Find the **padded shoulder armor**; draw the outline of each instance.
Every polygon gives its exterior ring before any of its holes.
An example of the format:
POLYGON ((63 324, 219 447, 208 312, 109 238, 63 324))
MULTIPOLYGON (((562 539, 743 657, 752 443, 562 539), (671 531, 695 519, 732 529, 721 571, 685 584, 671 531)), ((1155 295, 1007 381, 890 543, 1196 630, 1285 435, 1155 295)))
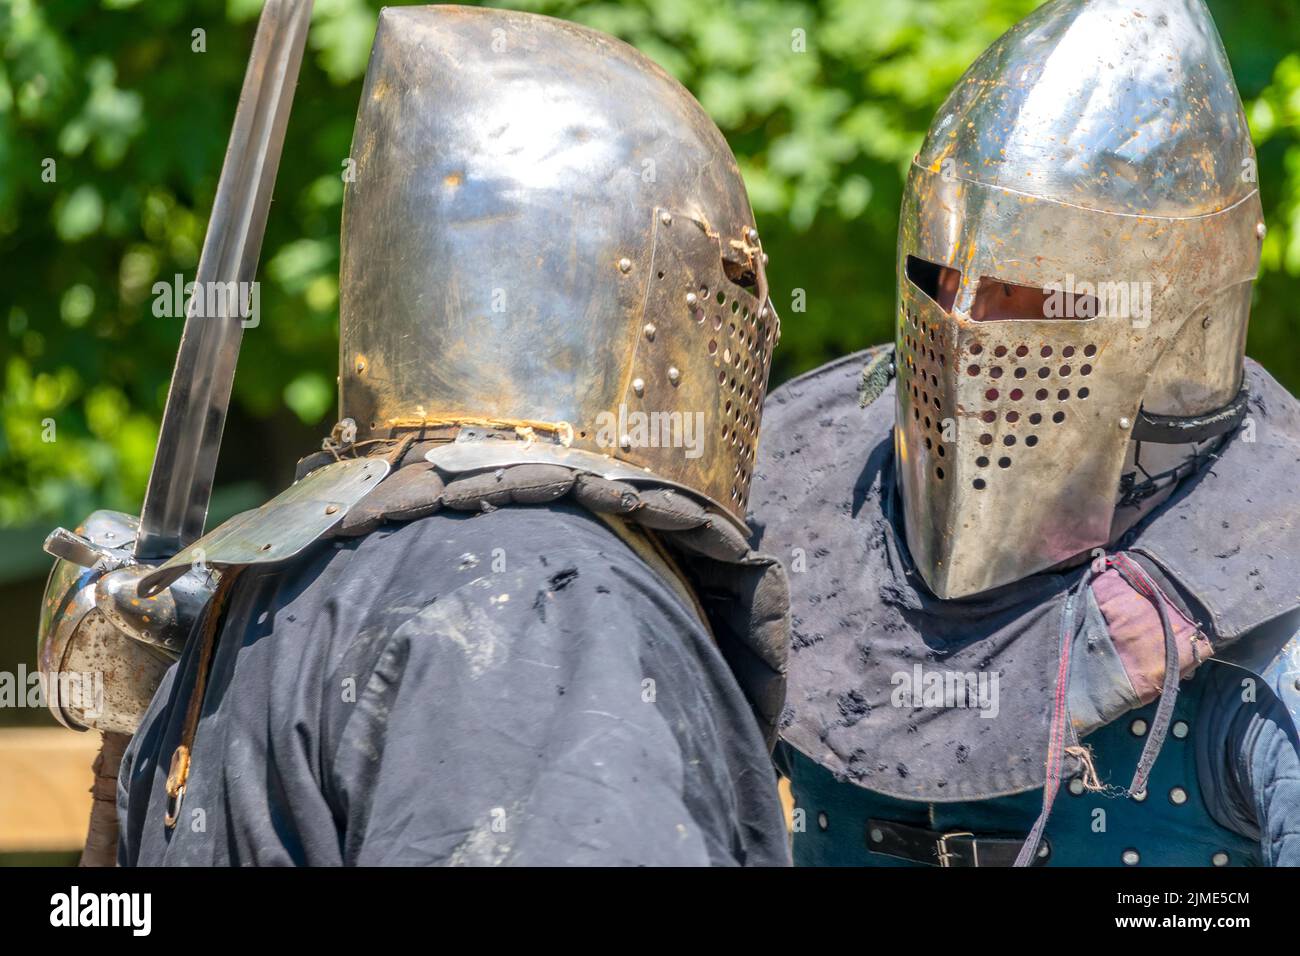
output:
POLYGON ((642 470, 628 469, 610 474, 578 454, 567 464, 533 461, 514 453, 524 442, 492 441, 481 443, 501 448, 503 460, 454 454, 461 443, 439 441, 370 445, 379 450, 370 457, 340 457, 339 445, 301 461, 296 484, 257 509, 237 515, 164 564, 141 582, 141 593, 156 593, 196 565, 220 569, 281 562, 300 554, 317 541, 331 536, 354 537, 370 534, 386 522, 416 520, 445 509, 476 512, 515 506, 544 505, 564 499, 596 514, 616 517, 652 532, 670 548, 695 591, 722 652, 754 710, 770 746, 784 702, 790 629, 789 590, 784 568, 775 558, 753 552, 733 517, 712 508, 681 487, 670 487, 642 470))

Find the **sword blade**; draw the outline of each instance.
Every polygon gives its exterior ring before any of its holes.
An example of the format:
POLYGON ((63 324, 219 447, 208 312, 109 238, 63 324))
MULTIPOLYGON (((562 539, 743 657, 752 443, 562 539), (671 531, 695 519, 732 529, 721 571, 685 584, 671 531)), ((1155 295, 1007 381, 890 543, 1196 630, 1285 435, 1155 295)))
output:
POLYGON ((158 444, 143 505, 135 555, 143 559, 168 557, 201 536, 206 519, 221 437, 229 401, 242 334, 246 284, 254 279, 313 5, 312 0, 267 0, 259 21, 213 205, 162 420, 158 444), (212 303, 218 315, 208 314, 212 303))

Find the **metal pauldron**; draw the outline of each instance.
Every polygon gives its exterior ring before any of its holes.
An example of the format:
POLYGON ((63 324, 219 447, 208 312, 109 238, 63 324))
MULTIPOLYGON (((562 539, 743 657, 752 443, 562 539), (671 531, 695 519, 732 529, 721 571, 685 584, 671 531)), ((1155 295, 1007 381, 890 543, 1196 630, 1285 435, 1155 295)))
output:
POLYGON ((138 582, 154 568, 136 561, 132 552, 138 528, 138 519, 118 512, 98 510, 73 532, 60 529, 49 536, 44 547, 57 558, 46 585, 38 633, 38 666, 49 709, 59 722, 70 728, 133 733, 167 667, 178 657, 190 629, 210 594, 208 579, 200 574, 187 575, 169 589, 150 598, 137 595, 138 582))
POLYGON ((50 535, 44 547, 57 559, 46 584, 38 635, 38 665, 49 708, 59 722, 71 728, 133 733, 167 669, 179 656, 194 625, 215 590, 219 574, 228 567, 280 562, 300 553, 346 516, 347 510, 387 474, 389 464, 381 458, 343 460, 316 471, 259 508, 237 515, 164 563, 139 561, 132 552, 138 528, 137 518, 112 511, 97 511, 72 533, 61 529, 50 535))

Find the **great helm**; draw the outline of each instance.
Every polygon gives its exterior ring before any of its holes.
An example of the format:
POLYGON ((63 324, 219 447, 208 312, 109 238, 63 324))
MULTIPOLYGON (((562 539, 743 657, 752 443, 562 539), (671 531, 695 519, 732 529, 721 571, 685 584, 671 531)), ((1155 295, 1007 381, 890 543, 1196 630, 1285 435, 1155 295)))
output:
POLYGON ((687 91, 651 61, 620 41, 583 27, 531 14, 448 6, 387 8, 381 15, 362 95, 343 210, 340 306, 340 410, 355 423, 358 441, 446 427, 513 429, 532 438, 536 452, 649 474, 697 493, 743 523, 762 405, 778 321, 770 305, 758 233, 737 164, 720 132, 687 91), (697 448, 669 440, 678 429, 699 431, 697 448))
POLYGON ((938 113, 911 168, 902 208, 898 252, 896 448, 908 549, 930 589, 942 599, 978 593, 1055 565, 1109 541, 1124 462, 1135 441, 1184 442, 1222 433, 1241 419, 1244 342, 1263 229, 1252 143, 1221 41, 1202 0, 1052 0, 1012 28, 969 68, 938 113))

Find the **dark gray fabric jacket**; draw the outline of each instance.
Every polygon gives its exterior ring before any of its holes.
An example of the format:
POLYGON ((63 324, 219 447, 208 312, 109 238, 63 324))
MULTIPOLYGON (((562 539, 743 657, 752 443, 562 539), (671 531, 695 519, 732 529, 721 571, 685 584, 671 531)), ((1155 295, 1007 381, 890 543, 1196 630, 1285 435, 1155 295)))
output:
POLYGON ((750 707, 707 631, 678 595, 599 519, 577 507, 554 505, 503 509, 480 515, 444 512, 405 524, 386 524, 366 537, 320 542, 307 555, 271 570, 248 569, 235 586, 211 672, 179 823, 173 832, 164 827, 165 780, 197 669, 197 640, 165 679, 125 757, 119 784, 120 863, 127 865, 460 864, 553 865, 787 865, 790 853, 770 758, 750 707))

